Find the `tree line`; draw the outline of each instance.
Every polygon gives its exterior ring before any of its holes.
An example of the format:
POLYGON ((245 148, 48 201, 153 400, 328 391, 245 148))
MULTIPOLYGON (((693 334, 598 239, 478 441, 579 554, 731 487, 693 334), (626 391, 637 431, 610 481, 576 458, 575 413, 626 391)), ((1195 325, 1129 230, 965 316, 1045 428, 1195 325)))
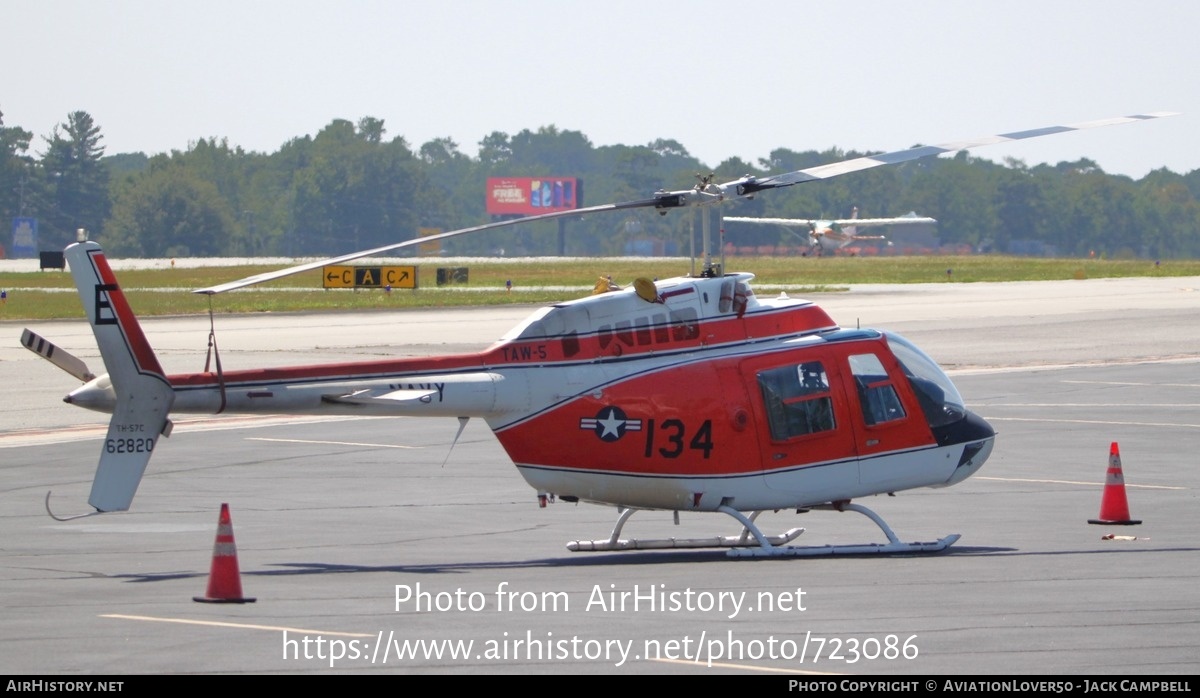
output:
MULTIPOLYGON (((4 218, 37 217, 41 250, 61 250, 83 227, 115 257, 260 256, 326 256, 373 248, 412 238, 423 228, 458 229, 486 223, 485 186, 488 177, 577 177, 583 182, 582 206, 646 198, 655 191, 691 188, 699 175, 716 175, 716 181, 783 173, 870 154, 835 149, 799 152, 780 148, 754 164, 733 157, 712 168, 696 159, 677 141, 662 138, 646 145, 594 146, 583 133, 546 126, 511 134, 496 131, 479 140, 477 157, 467 156, 451 138, 434 139, 415 148, 401 135, 389 138, 382 119, 334 120, 315 135, 294 138, 272 153, 249 152, 218 138, 200 139, 172 152, 106 154, 101 129, 87 112, 77 110, 36 142, 30 131, 0 122, 0 213, 4 218)), ((940 243, 1005 252, 1032 240, 1065 256, 1200 258, 1200 169, 1182 175, 1163 168, 1138 179, 1105 173, 1091 159, 1030 167, 1012 158, 1000 164, 962 152, 951 158, 927 158, 774 191, 727 207, 726 215, 843 219, 855 205, 864 217, 895 216, 911 211, 937 219, 940 243)), ((638 239, 667 242, 686 255, 694 226, 688 212, 633 211, 569 218, 563 239, 555 222, 527 224, 444 241, 443 250, 450 255, 620 255, 638 239)), ((727 229, 727 242, 739 246, 796 244, 788 232, 760 226, 727 229)))

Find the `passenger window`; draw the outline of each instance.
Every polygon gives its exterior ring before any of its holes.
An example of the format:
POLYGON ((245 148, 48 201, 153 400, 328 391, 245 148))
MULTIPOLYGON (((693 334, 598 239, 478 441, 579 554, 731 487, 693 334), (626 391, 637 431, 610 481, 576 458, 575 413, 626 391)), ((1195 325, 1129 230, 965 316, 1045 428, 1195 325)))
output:
POLYGON ((889 376, 876 355, 871 354, 850 355, 850 367, 853 375, 864 420, 867 425, 874 425, 904 418, 906 414, 889 376))
POLYGON ((785 366, 760 372, 757 377, 763 397, 772 439, 780 441, 808 434, 831 430, 835 428, 828 378, 821 362, 807 362, 802 364, 785 366))

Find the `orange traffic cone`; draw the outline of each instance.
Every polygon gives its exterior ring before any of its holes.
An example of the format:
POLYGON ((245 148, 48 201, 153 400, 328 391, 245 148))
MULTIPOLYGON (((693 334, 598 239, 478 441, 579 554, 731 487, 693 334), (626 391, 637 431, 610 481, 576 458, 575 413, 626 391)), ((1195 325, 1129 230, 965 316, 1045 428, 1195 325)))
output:
POLYGON ((1087 520, 1089 524, 1117 525, 1132 525, 1141 524, 1142 520, 1131 520, 1130 518, 1120 457, 1117 442, 1112 442, 1110 449, 1109 462, 1099 518, 1087 520))
POLYGON ((246 603, 255 602, 256 598, 244 598, 242 594, 236 548, 228 505, 224 502, 221 507, 206 597, 193 597, 194 601, 214 603, 246 603))

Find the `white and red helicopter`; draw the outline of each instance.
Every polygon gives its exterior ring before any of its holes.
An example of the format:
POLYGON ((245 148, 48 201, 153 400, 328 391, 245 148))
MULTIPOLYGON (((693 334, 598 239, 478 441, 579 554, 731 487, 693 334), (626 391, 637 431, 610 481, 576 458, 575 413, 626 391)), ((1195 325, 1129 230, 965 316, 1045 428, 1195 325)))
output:
MULTIPOLYGON (((992 451, 996 432, 970 409, 945 373, 921 350, 893 332, 842 328, 810 300, 756 297, 750 286, 753 273, 728 273, 709 254, 710 217, 703 216, 704 269, 691 275, 657 281, 639 279, 629 286, 543 307, 487 349, 471 354, 231 371, 165 375, 98 243, 82 240, 64 251, 108 373, 93 378, 82 362, 26 329, 22 342, 85 382, 64 399, 77 406, 112 414, 89 499, 94 514, 128 510, 152 454, 170 433, 172 413, 391 415, 485 420, 543 505, 555 499, 615 506, 618 522, 607 539, 571 542, 575 551, 723 547, 731 557, 939 551, 956 542, 957 534, 929 542, 902 542, 878 515, 851 500, 871 495, 960 483, 980 469, 992 451), (887 536, 887 543, 844 546, 790 546, 804 528, 769 537, 754 522, 761 512, 787 509, 857 511, 871 518, 887 536), (701 539, 622 539, 624 523, 639 510, 720 512, 737 520, 740 533, 701 539)), ((766 178, 746 177, 720 185, 705 178, 692 189, 657 193, 649 199, 583 208, 468 228, 284 269, 196 291, 211 295, 428 241, 535 220, 635 208, 715 207, 773 189, 976 146, 1168 116, 1162 112, 1032 130, 864 157, 766 178)))

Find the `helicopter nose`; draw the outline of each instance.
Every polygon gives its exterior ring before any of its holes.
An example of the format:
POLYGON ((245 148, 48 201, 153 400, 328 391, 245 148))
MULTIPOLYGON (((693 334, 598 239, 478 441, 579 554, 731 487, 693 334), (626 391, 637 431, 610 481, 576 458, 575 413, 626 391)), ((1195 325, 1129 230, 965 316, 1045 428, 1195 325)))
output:
POLYGON ((968 410, 965 417, 954 425, 954 443, 962 443, 962 449, 956 466, 946 485, 952 485, 964 480, 977 472, 987 460, 993 449, 996 432, 988 422, 978 415, 968 410))
POLYGON ((957 436, 960 442, 994 438, 996 433, 993 427, 979 415, 970 410, 965 410, 965 417, 956 427, 957 436))

